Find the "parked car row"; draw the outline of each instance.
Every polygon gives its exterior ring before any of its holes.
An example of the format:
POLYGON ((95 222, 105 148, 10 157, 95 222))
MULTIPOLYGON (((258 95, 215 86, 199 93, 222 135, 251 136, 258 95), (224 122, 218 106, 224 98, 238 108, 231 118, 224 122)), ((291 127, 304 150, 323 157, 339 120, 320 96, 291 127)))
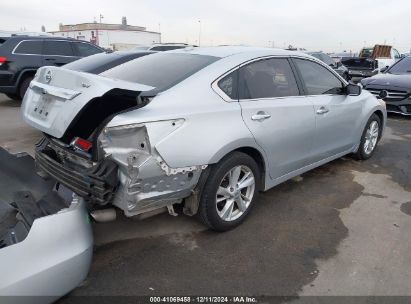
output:
MULTIPOLYGON (((25 93, 38 68, 44 66, 62 66, 82 58, 96 54, 103 54, 108 52, 92 43, 68 38, 61 38, 46 36, 31 36, 17 35, 19 36, 0 37, 0 93, 4 93, 10 98, 16 100, 21 100, 25 93)), ((107 66, 101 65, 99 69, 108 68, 136 58, 144 54, 156 51, 164 51, 189 47, 187 44, 179 44, 171 43, 169 44, 157 44, 146 47, 139 47, 129 52, 121 53, 117 53, 111 56, 106 56, 96 57, 96 62, 107 60, 107 66)), ((91 61, 82 61, 73 66, 87 70, 89 65, 94 66, 92 59, 91 61)), ((96 74, 99 70, 94 71, 96 74)))
POLYGON ((346 58, 342 59, 342 63, 348 68, 350 76, 359 80, 363 78, 373 76, 386 69, 400 59, 401 59, 400 53, 394 48, 390 46, 386 45, 376 45, 373 47, 369 47, 363 48, 360 52, 358 57, 354 57, 346 58))

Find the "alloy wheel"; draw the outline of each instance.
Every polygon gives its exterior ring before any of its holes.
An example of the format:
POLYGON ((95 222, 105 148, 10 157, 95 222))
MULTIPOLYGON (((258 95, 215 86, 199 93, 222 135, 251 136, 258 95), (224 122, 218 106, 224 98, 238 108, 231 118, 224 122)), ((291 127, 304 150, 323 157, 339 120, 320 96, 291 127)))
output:
POLYGON ((364 146, 364 152, 367 154, 371 154, 375 148, 378 140, 379 134, 379 126, 378 122, 374 120, 370 124, 367 130, 366 130, 364 146))
POLYGON ((216 194, 216 205, 217 213, 222 220, 227 221, 233 221, 241 217, 248 208, 249 207, 255 192, 255 179, 252 171, 248 166, 240 165, 233 168, 227 172, 221 181, 216 194))

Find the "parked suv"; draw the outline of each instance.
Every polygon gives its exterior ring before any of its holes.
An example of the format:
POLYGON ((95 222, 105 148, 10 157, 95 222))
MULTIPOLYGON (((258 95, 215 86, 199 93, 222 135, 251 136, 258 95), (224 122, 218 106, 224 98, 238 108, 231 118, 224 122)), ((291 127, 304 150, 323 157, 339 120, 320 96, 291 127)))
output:
POLYGON ((61 66, 83 57, 103 52, 103 49, 88 42, 65 38, 49 37, 15 36, 16 37, 3 38, 0 43, 0 93, 4 93, 9 97, 16 100, 22 99, 26 91, 38 68, 45 66, 61 66))

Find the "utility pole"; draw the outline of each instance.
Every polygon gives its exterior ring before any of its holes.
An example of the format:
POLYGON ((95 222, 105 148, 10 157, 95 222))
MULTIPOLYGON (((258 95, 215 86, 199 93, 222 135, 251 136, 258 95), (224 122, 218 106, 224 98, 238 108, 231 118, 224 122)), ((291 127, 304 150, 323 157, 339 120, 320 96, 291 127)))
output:
POLYGON ((200 45, 198 45, 200 48, 201 44, 201 33, 202 27, 201 20, 198 20, 199 26, 199 35, 198 44, 200 45))
POLYGON ((160 44, 162 39, 161 34, 161 24, 159 21, 158 25, 158 29, 160 36, 160 42, 159 40, 160 44))

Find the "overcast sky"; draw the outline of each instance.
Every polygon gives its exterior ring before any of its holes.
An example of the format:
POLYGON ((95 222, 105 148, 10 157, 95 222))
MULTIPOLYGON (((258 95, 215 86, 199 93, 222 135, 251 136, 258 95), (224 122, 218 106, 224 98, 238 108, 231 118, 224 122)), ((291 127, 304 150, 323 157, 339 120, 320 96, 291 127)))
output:
POLYGON ((198 44, 201 19, 201 45, 238 44, 261 46, 269 46, 274 42, 275 48, 291 45, 312 50, 337 51, 346 50, 358 51, 364 44, 371 45, 384 42, 393 45, 403 52, 409 52, 411 48, 411 0, 306 0, 133 0, 2 0, 0 12, 0 30, 16 30, 39 31, 44 24, 47 31, 58 30, 58 23, 69 24, 92 22, 100 13, 104 16, 103 23, 121 23, 121 16, 126 16, 129 24, 144 26, 153 31, 161 29, 163 42, 184 42, 198 44))

